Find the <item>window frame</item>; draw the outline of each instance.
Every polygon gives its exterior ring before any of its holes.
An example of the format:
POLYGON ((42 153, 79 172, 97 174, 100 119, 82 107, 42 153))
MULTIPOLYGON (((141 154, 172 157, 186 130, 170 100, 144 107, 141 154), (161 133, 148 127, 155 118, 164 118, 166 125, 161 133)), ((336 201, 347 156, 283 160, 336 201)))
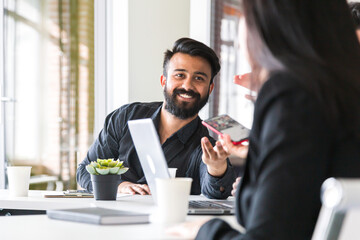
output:
POLYGON ((95 114, 94 137, 95 139, 103 126, 105 117, 116 108, 129 102, 128 61, 129 57, 128 46, 128 0, 94 0, 94 10, 95 8, 94 22, 95 74, 95 114))
MULTIPOLYGON (((1 34, 0 41, 0 99, 1 97, 0 106, 0 189, 5 189, 5 135, 5 128, 4 123, 5 121, 4 116, 4 106, 5 102, 1 101, 3 100, 4 92, 3 86, 4 82, 4 34, 1 34)), ((4 1, 0 0, 0 32, 3 33, 4 13, 4 1)))
POLYGON ((107 24, 110 17, 111 16, 107 16, 109 4, 109 0, 94 0, 94 40, 95 68, 95 82, 94 95, 95 99, 94 104, 95 110, 94 117, 95 115, 94 128, 94 139, 99 132, 102 126, 107 112, 108 98, 104 98, 107 92, 108 82, 109 81, 108 77, 110 77, 107 73, 108 65, 110 64, 110 60, 108 54, 109 47, 107 45, 107 41, 109 37, 108 25, 107 24))

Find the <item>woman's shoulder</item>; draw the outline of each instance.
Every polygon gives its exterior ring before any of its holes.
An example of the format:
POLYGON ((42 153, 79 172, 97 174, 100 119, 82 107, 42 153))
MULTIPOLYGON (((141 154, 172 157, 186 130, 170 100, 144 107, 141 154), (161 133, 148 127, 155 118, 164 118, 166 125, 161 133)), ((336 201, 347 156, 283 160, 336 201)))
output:
POLYGON ((293 73, 288 72, 284 71, 278 71, 271 74, 270 75, 268 79, 263 85, 260 91, 260 92, 265 89, 271 88, 271 89, 280 91, 288 89, 297 88, 299 88, 301 84, 300 85, 301 80, 299 76, 297 76, 293 73))
POLYGON ((302 84, 303 83, 299 77, 287 72, 278 72, 271 75, 263 85, 258 95, 255 105, 255 113, 261 116, 271 110, 275 110, 275 112, 285 114, 285 115, 292 114, 298 115, 303 112, 310 113, 310 112, 322 115, 326 113, 323 104, 319 98, 302 84))
POLYGON ((274 98, 278 98, 281 96, 289 96, 287 95, 293 96, 299 94, 308 94, 306 90, 301 83, 301 79, 293 74, 288 72, 283 71, 279 71, 271 74, 267 80, 263 85, 260 90, 257 99, 257 103, 260 99, 261 102, 267 101, 274 98))

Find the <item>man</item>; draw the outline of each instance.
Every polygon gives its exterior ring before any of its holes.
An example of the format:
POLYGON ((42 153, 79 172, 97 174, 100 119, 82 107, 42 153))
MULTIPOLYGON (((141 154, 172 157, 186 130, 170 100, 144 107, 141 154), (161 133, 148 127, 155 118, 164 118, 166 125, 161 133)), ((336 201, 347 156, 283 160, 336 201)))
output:
POLYGON ((356 33, 359 40, 360 42, 360 2, 350 2, 349 4, 350 10, 352 17, 354 23, 356 28, 356 33))
POLYGON ((193 178, 191 194, 203 194, 208 197, 222 199, 228 197, 231 192, 231 186, 235 179, 233 169, 227 158, 228 154, 222 148, 220 143, 216 143, 215 150, 213 148, 214 140, 210 138, 207 130, 201 123, 198 113, 206 103, 214 87, 213 79, 220 69, 219 59, 213 50, 200 42, 187 38, 181 38, 175 42, 173 49, 166 51, 163 64, 163 74, 160 79, 164 92, 165 102, 139 103, 134 103, 123 106, 106 116, 104 127, 97 139, 90 148, 86 157, 79 166, 77 172, 77 181, 84 188, 92 190, 90 177, 86 170, 85 166, 98 158, 119 158, 129 170, 121 176, 122 180, 117 191, 121 193, 140 194, 144 195, 150 193, 127 125, 128 120, 146 118, 152 118, 158 133, 169 168, 177 168, 177 177, 189 177, 193 178))

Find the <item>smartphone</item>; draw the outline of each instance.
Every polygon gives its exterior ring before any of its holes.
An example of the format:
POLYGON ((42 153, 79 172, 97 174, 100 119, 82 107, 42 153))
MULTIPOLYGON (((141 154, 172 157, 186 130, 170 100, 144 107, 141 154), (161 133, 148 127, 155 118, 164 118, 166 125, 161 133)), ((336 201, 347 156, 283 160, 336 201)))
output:
POLYGON ((224 114, 202 121, 202 124, 217 134, 221 136, 224 134, 226 134, 230 135, 230 137, 234 145, 241 144, 247 144, 250 131, 250 130, 226 114, 224 114))
POLYGON ((86 190, 66 190, 68 191, 64 191, 65 196, 77 196, 81 197, 86 196, 93 196, 93 193, 90 192, 86 190))
POLYGON ((94 197, 92 193, 87 191, 88 190, 66 190, 68 191, 54 192, 46 192, 44 195, 43 193, 43 197, 48 198, 92 198, 94 197))

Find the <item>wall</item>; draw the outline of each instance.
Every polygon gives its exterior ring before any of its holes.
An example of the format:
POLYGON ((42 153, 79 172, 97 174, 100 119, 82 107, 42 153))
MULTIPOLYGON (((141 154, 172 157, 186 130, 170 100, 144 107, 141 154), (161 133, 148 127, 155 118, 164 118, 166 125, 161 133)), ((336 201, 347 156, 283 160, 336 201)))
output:
POLYGON ((189 18, 190 6, 188 0, 131 0, 129 3, 129 49, 130 53, 129 62, 129 101, 151 101, 163 99, 162 90, 160 83, 160 76, 162 73, 163 54, 166 48, 171 48, 175 40, 181 37, 185 37, 189 35, 189 18))
MULTIPOLYGON (((113 44, 116 51, 116 44, 121 42, 119 52, 115 53, 121 56, 114 60, 114 71, 113 109, 128 102, 141 101, 163 101, 162 89, 160 83, 160 78, 162 71, 163 54, 166 49, 171 48, 173 44, 178 38, 189 36, 190 11, 190 0, 122 0, 122 4, 120 4, 121 12, 128 15, 124 18, 122 14, 122 22, 119 28, 122 29, 115 38, 113 44)), ((113 27, 116 28, 116 19, 113 27)))

